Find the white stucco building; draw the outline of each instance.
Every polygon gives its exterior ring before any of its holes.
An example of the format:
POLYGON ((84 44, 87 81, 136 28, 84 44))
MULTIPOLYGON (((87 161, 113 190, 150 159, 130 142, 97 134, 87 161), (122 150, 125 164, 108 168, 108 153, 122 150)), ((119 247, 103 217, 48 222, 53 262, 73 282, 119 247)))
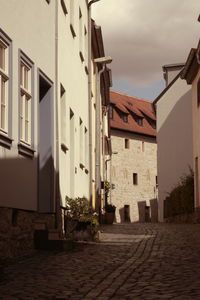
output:
POLYGON ((114 189, 111 190, 111 203, 116 206, 116 222, 126 222, 149 221, 148 217, 145 218, 145 209, 151 206, 151 218, 153 222, 157 221, 157 192, 156 184, 157 176, 157 161, 156 124, 156 120, 151 101, 145 100, 112 91, 110 93, 111 100, 110 115, 111 134, 112 152, 111 181, 114 189))
POLYGON ((199 174, 200 166, 200 131, 199 127, 200 117, 200 53, 200 43, 199 41, 197 48, 192 48, 189 54, 183 71, 181 77, 187 81, 188 87, 192 89, 192 92, 190 100, 192 108, 192 113, 193 133, 192 137, 193 137, 192 141, 193 149, 192 163, 194 171, 194 175, 195 197, 195 208, 200 208, 200 178, 199 174))
MULTIPOLYGON (((104 50, 94 51, 91 44, 92 35, 91 14, 91 7, 94 1, 88 2, 84 0, 59 0, 39 0, 35 1, 27 0, 16 0, 10 1, 0 0, 0 110, 0 157, 1 161, 0 176, 0 214, 10 232, 9 236, 12 237, 13 226, 19 226, 18 221, 23 219, 19 232, 19 239, 27 223, 29 223, 28 238, 32 240, 34 223, 39 222, 42 227, 62 233, 64 228, 62 215, 65 209, 65 197, 85 197, 93 203, 92 195, 95 183, 95 177, 92 172, 92 164, 96 142, 92 128, 95 128, 96 117, 92 118, 92 112, 97 101, 106 101, 107 105, 109 100, 107 96, 110 83, 109 75, 107 70, 101 77, 105 79, 101 84, 99 95, 95 95, 96 77, 101 66, 97 67, 93 59, 104 55, 104 50)), ((94 44, 103 49, 102 35, 94 44)), ((8 235, 4 235, 6 240, 8 235)))
POLYGON ((158 156, 158 195, 159 217, 159 221, 164 221, 164 201, 168 195, 179 182, 182 176, 190 174, 190 168, 193 168, 192 157, 192 113, 191 92, 191 88, 180 77, 184 64, 173 64, 171 65, 167 65, 163 67, 164 75, 166 82, 166 87, 154 101, 154 105, 156 110, 157 122, 157 134, 158 156))

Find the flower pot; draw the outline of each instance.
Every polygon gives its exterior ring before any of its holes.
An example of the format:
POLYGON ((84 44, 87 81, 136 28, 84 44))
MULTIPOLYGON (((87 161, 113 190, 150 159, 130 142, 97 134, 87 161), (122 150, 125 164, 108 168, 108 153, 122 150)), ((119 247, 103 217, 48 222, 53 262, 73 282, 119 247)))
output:
POLYGON ((108 224, 113 224, 115 216, 115 212, 106 212, 105 217, 107 225, 108 224))

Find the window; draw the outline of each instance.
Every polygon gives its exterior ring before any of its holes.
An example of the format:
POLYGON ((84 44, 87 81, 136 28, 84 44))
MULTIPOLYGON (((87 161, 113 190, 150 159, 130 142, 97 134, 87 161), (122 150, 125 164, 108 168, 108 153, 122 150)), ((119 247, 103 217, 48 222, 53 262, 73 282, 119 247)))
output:
POLYGON ((133 185, 137 185, 138 183, 138 174, 137 173, 133 173, 133 185))
POLYGON ((143 140, 142 142, 142 152, 146 151, 145 150, 145 144, 143 140))
POLYGON ((4 40, 0 38, 0 131, 3 131, 4 133, 8 133, 8 103, 9 81, 9 54, 8 52, 9 46, 4 40))
POLYGON ((109 118, 112 119, 113 119, 113 106, 110 105, 109 108, 109 118))
POLYGON ((129 139, 125 139, 125 149, 129 149, 130 147, 130 143, 129 139))
POLYGON ((127 114, 121 113, 121 119, 126 123, 128 123, 128 115, 127 114))
POLYGON ((20 61, 20 93, 19 108, 20 130, 20 141, 29 145, 31 145, 31 127, 32 120, 31 116, 32 110, 32 64, 22 55, 20 61))
POLYGON ((143 119, 141 118, 137 118, 137 123, 139 126, 143 126, 143 119))

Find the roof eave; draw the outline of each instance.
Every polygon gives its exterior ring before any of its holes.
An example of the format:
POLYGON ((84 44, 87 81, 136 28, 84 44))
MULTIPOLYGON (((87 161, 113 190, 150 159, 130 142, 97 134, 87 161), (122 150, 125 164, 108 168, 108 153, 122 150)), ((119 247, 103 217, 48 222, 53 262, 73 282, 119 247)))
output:
POLYGON ((198 69, 198 63, 196 58, 196 54, 197 50, 196 48, 191 48, 190 52, 187 59, 185 66, 182 72, 181 77, 183 79, 185 79, 188 84, 191 84, 197 73, 198 69))
POLYGON ((156 104, 162 97, 171 87, 177 80, 181 75, 182 71, 182 69, 176 76, 169 84, 156 98, 152 103, 153 105, 154 110, 156 111, 156 106, 155 106, 156 104))
POLYGON ((137 131, 125 129, 115 127, 111 126, 111 128, 110 126, 111 130, 117 130, 125 132, 127 132, 139 135, 151 137, 156 139, 156 134, 154 134, 142 133, 137 131))

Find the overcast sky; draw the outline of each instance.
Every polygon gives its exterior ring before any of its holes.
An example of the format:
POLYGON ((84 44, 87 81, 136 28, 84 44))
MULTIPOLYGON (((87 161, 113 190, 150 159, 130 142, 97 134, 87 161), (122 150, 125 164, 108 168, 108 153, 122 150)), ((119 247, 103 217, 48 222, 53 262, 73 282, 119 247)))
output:
POLYGON ((200 12, 200 0, 102 0, 92 5, 92 16, 98 25, 102 27, 105 51, 106 55, 112 56, 113 60, 111 65, 113 78, 113 89, 125 93, 152 100, 159 94, 164 87, 164 83, 162 73, 162 66, 166 64, 185 62, 190 49, 197 46, 200 29, 200 24, 197 20, 200 12))

